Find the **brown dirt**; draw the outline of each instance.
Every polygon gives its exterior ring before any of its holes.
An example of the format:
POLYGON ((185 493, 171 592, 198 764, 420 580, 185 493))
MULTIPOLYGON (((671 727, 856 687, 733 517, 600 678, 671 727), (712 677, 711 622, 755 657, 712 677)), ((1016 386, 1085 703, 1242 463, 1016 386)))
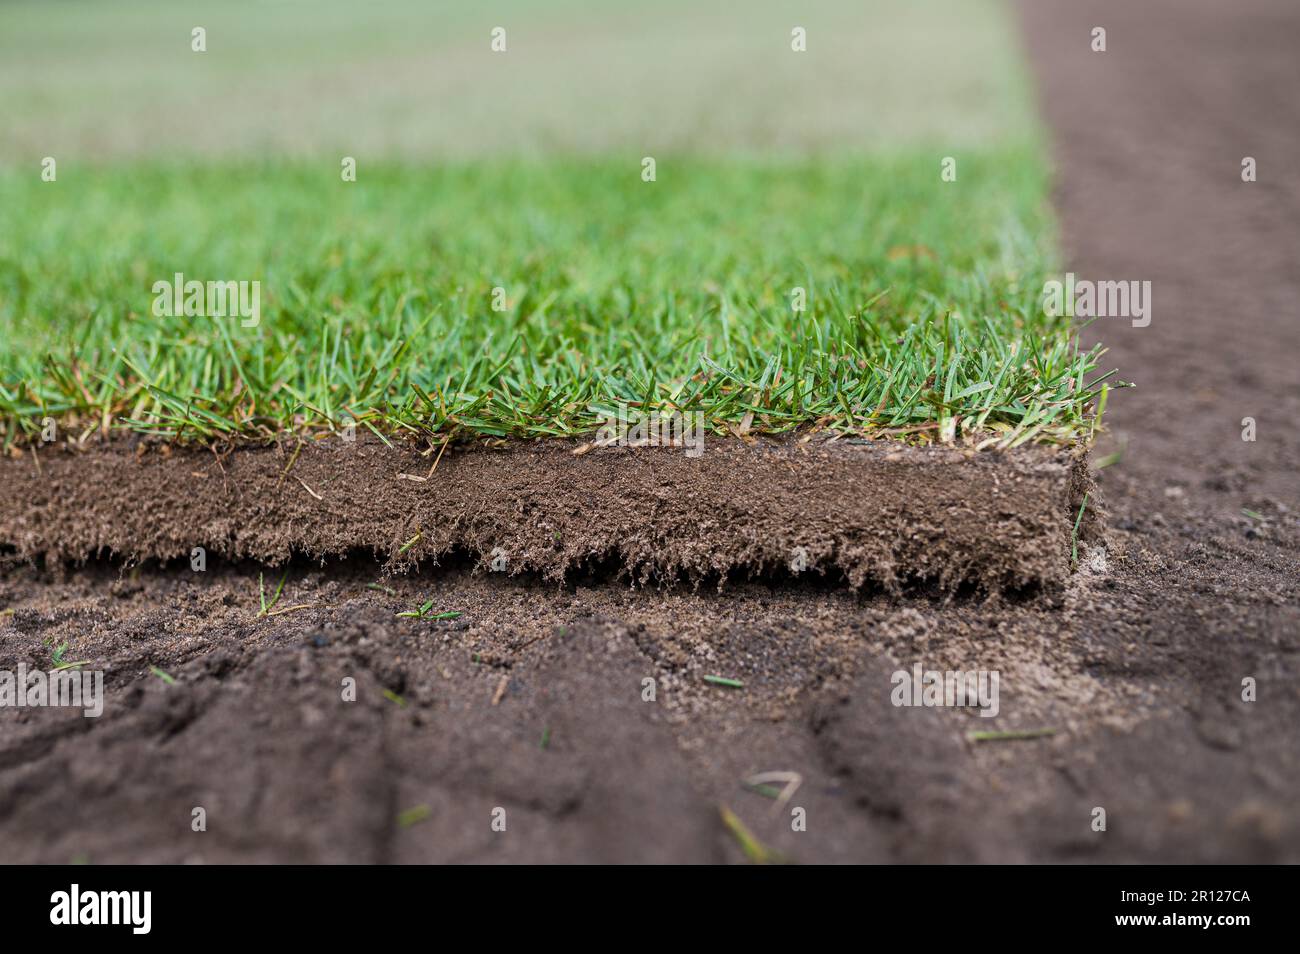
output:
POLYGON ((1112 404, 1113 445, 1124 457, 1098 474, 1108 507, 1106 539, 1083 544, 1079 568, 1054 600, 969 599, 848 589, 829 578, 736 580, 726 587, 631 588, 593 565, 562 582, 478 572, 458 554, 385 582, 392 594, 365 588, 380 572, 370 557, 291 563, 279 616, 258 618, 257 565, 214 559, 202 575, 183 566, 33 565, 14 558, 0 578, 0 667, 48 665, 52 645, 105 669, 109 696, 102 719, 58 709, 0 709, 0 861, 264 860, 269 861, 742 860, 718 813, 725 803, 770 847, 797 861, 1300 861, 1300 609, 1297 605, 1297 442, 1295 222, 1300 221, 1300 188, 1283 174, 1300 143, 1293 90, 1300 86, 1300 10, 1287 0, 1222 5, 1212 0, 1025 1, 1024 21, 1060 163, 1059 203, 1072 267, 1081 277, 1154 280, 1155 317, 1145 330, 1112 321, 1099 328, 1124 376, 1140 386, 1112 404), (927 669, 1000 670, 1000 715, 890 705, 890 672, 920 660, 927 669), (786 807, 740 786, 763 771, 798 772, 802 782, 786 807), (1056 733, 1030 741, 968 742, 968 730, 1053 728, 1056 733), (422 622, 393 615, 429 599, 459 619, 422 622), (1260 182, 1246 185, 1237 177, 1241 155, 1259 159, 1260 182), (1107 26, 1110 53, 1088 51, 1092 26, 1107 26), (1240 441, 1241 417, 1258 419, 1259 440, 1240 441), (208 809, 208 831, 190 832, 192 807, 208 809), (1241 701, 1241 679, 1258 680, 1258 702, 1241 701), (806 809, 807 831, 791 831, 790 807, 806 809), (706 683, 707 674, 743 679, 740 690, 706 683), (339 698, 345 676, 357 679, 357 702, 339 698), (1107 832, 1090 829, 1094 807, 1107 809, 1107 832), (491 831, 494 807, 506 809, 507 831, 491 831), (645 678, 655 679, 656 700, 642 701, 645 678))
MULTIPOLYGON (((671 447, 581 449, 575 442, 546 441, 493 450, 480 446, 447 450, 386 446, 373 436, 218 452, 124 440, 83 450, 31 448, 0 464, 0 495, 15 502, 0 518, 0 544, 52 561, 98 557, 144 560, 188 559, 196 546, 215 556, 279 564, 296 553, 322 557, 366 550, 394 568, 436 563, 454 551, 469 552, 480 566, 559 580, 575 568, 609 565, 640 583, 783 571, 798 555, 809 572, 842 576, 856 589, 869 582, 897 591, 906 583, 929 583, 949 592, 967 584, 985 591, 1059 589, 1070 573, 1072 529, 1089 484, 1085 454, 1028 446, 1005 452, 903 446, 894 440, 710 441, 698 458, 671 447)), ((1096 527, 1096 505, 1080 530, 1086 539, 1096 527)))

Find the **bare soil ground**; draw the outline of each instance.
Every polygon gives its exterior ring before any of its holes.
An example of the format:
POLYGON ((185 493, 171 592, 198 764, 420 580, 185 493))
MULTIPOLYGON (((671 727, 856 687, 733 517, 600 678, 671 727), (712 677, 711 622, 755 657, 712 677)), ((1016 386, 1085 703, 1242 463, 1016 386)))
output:
POLYGON ((202 575, 180 565, 8 561, 0 580, 0 669, 48 665, 53 646, 106 670, 108 698, 102 719, 59 708, 0 711, 0 859, 7 861, 743 861, 744 855, 720 815, 725 804, 770 848, 795 861, 1300 861, 1300 609, 1297 605, 1297 302, 1296 239, 1300 191, 1283 173, 1300 144, 1294 91, 1300 83, 1300 10, 1282 0, 1234 4, 1230 19, 1214 1, 1080 4, 1033 0, 1023 14, 1061 169, 1059 200, 1072 268, 1083 278, 1153 280, 1155 309, 1147 329, 1111 320, 1096 329, 1134 390, 1112 404, 1112 450, 1124 455, 1097 475, 1107 507, 1105 538, 1082 544, 1078 569, 1051 598, 854 588, 833 577, 731 579, 726 586, 632 586, 597 565, 571 570, 565 582, 482 572, 470 550, 386 580, 368 551, 293 564, 275 616, 258 617, 257 564, 214 559, 202 575), (889 673, 919 661, 928 669, 1000 670, 1000 715, 984 720, 969 710, 893 707, 889 673), (797 772, 800 782, 787 805, 741 787, 755 772, 797 772), (1035 740, 971 742, 969 731, 1054 729, 1035 740), (459 618, 435 621, 394 616, 427 601, 459 618), (1094 25, 1108 27, 1108 53, 1088 50, 1094 25), (1258 158, 1259 182, 1240 181, 1243 155, 1258 158), (1242 678, 1258 680, 1258 702, 1241 701, 1242 678), (1258 441, 1241 441, 1243 416, 1257 419, 1258 441), (207 831, 191 832, 193 807, 207 809, 207 831), (792 831, 790 808, 806 810, 807 831, 792 831), (1107 831, 1092 831, 1093 808, 1106 808, 1107 831), (357 680, 356 702, 340 699, 346 677, 357 680), (706 675, 742 680, 743 689, 706 682, 706 675), (506 831, 491 828, 494 808, 505 808, 506 831))

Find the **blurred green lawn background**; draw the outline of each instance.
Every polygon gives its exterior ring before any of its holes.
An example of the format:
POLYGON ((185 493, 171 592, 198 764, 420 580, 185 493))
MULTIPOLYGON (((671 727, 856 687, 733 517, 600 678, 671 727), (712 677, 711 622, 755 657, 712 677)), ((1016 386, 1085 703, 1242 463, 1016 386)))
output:
POLYGON ((291 155, 426 158, 583 152, 634 154, 898 150, 917 143, 953 150, 1023 139, 1033 134, 1032 110, 1013 27, 1000 0, 654 0, 515 0, 443 2, 436 0, 167 0, 19 0, 0 4, 0 162, 26 167, 48 154, 75 165, 124 157, 291 155), (191 52, 189 31, 199 25, 207 30, 207 53, 191 52), (489 51, 490 30, 506 28, 507 53, 489 51), (807 53, 791 53, 791 29, 807 29, 807 53))

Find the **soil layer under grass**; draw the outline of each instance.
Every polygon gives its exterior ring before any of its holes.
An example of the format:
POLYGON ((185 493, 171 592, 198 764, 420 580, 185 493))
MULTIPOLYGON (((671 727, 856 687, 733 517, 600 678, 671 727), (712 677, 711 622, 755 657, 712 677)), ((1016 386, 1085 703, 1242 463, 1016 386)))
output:
POLYGON ((0 542, 22 557, 61 560, 189 561, 199 547, 207 557, 281 564, 295 554, 318 558, 360 553, 392 571, 466 553, 483 569, 562 580, 571 571, 594 570, 644 583, 724 581, 729 577, 808 572, 859 588, 868 584, 898 592, 911 586, 932 586, 943 592, 1059 591, 1071 570, 1079 541, 1093 538, 1099 510, 1083 451, 1027 445, 1006 452, 815 437, 799 440, 709 440, 697 458, 673 447, 604 447, 554 440, 493 447, 478 445, 393 446, 363 433, 350 442, 335 438, 224 450, 124 439, 83 449, 33 446, 0 463, 0 494, 14 503, 0 517, 0 542))

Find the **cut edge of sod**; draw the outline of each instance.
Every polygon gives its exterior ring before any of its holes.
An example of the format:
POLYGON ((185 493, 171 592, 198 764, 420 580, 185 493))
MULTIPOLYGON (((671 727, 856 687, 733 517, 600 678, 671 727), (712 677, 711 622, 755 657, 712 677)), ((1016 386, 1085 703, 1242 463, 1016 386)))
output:
MULTIPOLYGON (((808 575, 901 593, 913 584, 951 592, 1055 592, 1071 573, 1081 544, 1091 545, 1101 527, 1085 448, 1026 444, 1003 452, 849 439, 730 438, 712 442, 698 458, 669 447, 594 447, 586 451, 568 439, 448 452, 434 480, 411 480, 433 455, 406 441, 392 447, 367 434, 350 443, 333 440, 214 453, 212 449, 111 440, 87 449, 60 447, 0 460, 0 491, 16 505, 0 515, 0 542, 27 559, 87 559, 114 555, 135 561, 188 559, 201 546, 209 559, 252 560, 284 568, 259 578, 257 616, 271 617, 317 604, 284 606, 288 563, 299 554, 324 559, 368 552, 392 572, 457 558, 493 574, 535 573, 558 582, 572 573, 617 573, 635 581, 707 580, 808 575), (301 482, 282 479, 290 457, 301 482), (147 512, 138 505, 141 486, 151 488, 147 512)), ((422 625, 451 625, 463 610, 426 598, 392 608, 395 615, 422 625)), ((704 680, 724 691, 741 690, 739 673, 714 672, 704 680)))

